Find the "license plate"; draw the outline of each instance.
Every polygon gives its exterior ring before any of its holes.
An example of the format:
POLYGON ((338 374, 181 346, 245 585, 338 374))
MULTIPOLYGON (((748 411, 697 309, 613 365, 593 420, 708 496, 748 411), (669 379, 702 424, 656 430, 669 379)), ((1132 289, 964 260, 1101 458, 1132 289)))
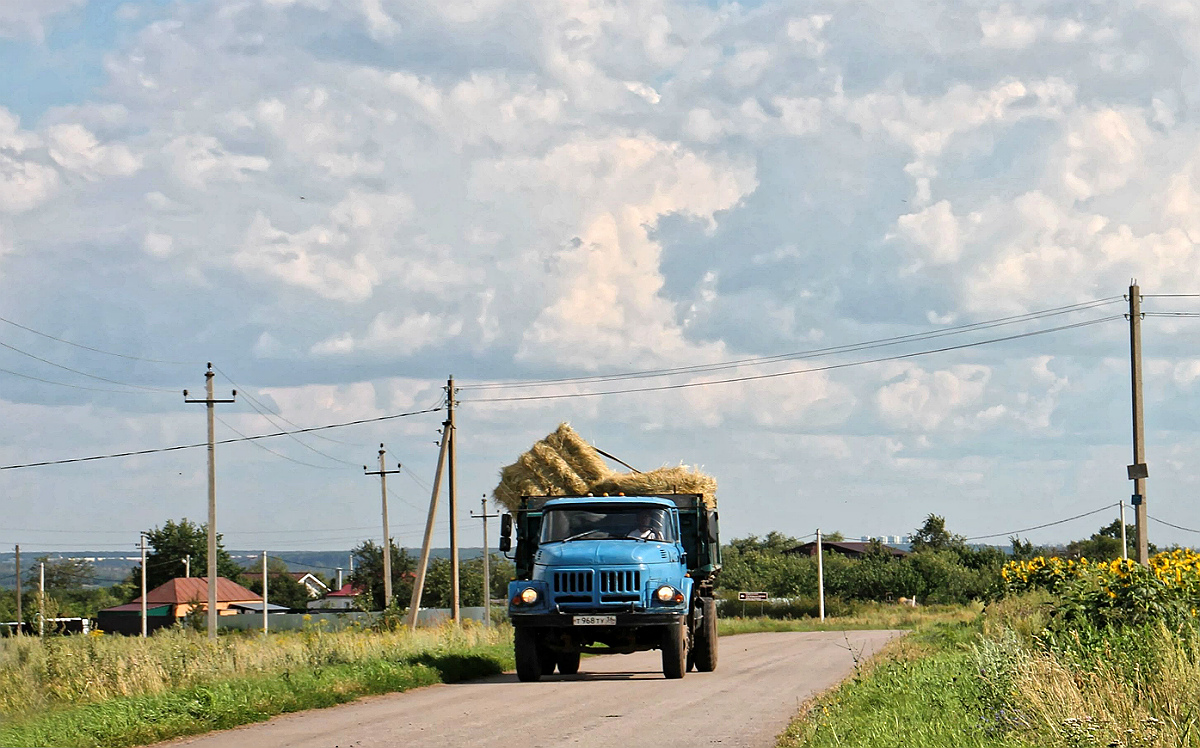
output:
POLYGON ((573 616, 573 625, 580 626, 609 626, 616 625, 616 616, 573 616))

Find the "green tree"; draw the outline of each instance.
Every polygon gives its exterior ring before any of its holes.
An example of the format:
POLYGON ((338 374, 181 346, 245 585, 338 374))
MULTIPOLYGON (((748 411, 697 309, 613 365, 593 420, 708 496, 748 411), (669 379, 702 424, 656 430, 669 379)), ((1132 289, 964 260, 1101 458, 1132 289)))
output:
MULTIPOLYGON (((428 608, 451 608, 451 561, 445 557, 431 560, 426 576, 421 605, 428 608)), ((460 606, 482 606, 483 570, 483 558, 480 556, 460 563, 460 606)), ((514 567, 511 562, 493 554, 490 561, 491 593, 493 598, 506 596, 509 581, 514 574, 514 567)))
MULTIPOLYGON (((1073 541, 1067 545, 1067 556, 1074 558, 1084 557, 1095 560, 1111 560, 1121 557, 1121 526, 1120 519, 1114 519, 1111 523, 1101 528, 1086 539, 1073 541)), ((1127 556, 1136 559, 1136 526, 1126 525, 1127 556)), ((1152 556, 1159 549, 1150 543, 1149 552, 1152 556)))
POLYGON ((45 590, 63 590, 78 589, 95 582, 95 570, 91 562, 81 559, 62 558, 58 559, 51 559, 47 556, 41 556, 35 559, 26 577, 27 588, 36 588, 41 574, 40 564, 44 564, 45 590))
MULTIPOLYGON (((355 569, 349 578, 350 583, 357 589, 363 590, 363 605, 371 610, 381 610, 384 606, 383 561, 382 548, 371 540, 366 540, 352 551, 355 569)), ((403 549, 398 548, 394 541, 390 541, 393 604, 403 607, 411 600, 415 560, 403 549)))
MULTIPOLYGON (((198 525, 185 518, 177 522, 169 520, 161 527, 146 532, 148 546, 152 549, 147 555, 147 588, 152 589, 175 578, 185 576, 185 558, 190 557, 192 577, 201 577, 207 575, 207 525, 198 525)), ((217 534, 217 566, 218 576, 236 580, 243 570, 223 548, 222 536, 217 534)), ((139 563, 131 572, 131 578, 140 583, 141 567, 139 563)))
MULTIPOLYGON (((308 602, 312 599, 306 586, 292 577, 285 562, 278 559, 268 558, 268 603, 285 606, 297 610, 305 610, 308 602)), ((261 570, 245 570, 242 577, 247 588, 261 595, 262 591, 262 577, 261 570)))
POLYGON ((944 517, 933 514, 929 514, 921 527, 914 532, 911 545, 913 551, 918 552, 926 550, 951 550, 965 547, 965 537, 951 533, 947 530, 944 517))

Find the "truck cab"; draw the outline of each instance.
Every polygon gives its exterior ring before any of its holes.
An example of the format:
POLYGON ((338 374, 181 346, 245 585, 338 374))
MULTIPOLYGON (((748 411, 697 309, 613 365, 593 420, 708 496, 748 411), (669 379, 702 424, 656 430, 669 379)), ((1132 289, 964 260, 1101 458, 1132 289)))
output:
POLYGON ((512 528, 518 533, 514 558, 518 577, 509 585, 508 614, 513 624, 518 675, 521 680, 535 680, 558 669, 563 675, 577 673, 583 652, 624 653, 652 649, 662 649, 664 675, 678 679, 691 667, 708 672, 716 667, 716 611, 712 584, 721 565, 716 512, 707 510, 700 496, 671 494, 646 496, 523 497, 519 509, 502 520, 501 550, 510 551, 512 528))

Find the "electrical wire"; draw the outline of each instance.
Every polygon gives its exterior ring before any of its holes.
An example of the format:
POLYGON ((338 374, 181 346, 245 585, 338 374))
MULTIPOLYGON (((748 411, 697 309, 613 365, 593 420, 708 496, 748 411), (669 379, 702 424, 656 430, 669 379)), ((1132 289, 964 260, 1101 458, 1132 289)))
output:
POLYGON ((1146 516, 1150 519, 1161 524, 1183 531, 1200 534, 1200 530, 1186 527, 1179 525, 1148 515, 1146 516))
MULTIPOLYGON (((310 433, 316 431, 373 423, 436 412, 442 408, 441 404, 437 406, 420 410, 312 427, 286 432, 279 432, 220 440, 214 443, 220 445, 271 438, 292 434, 310 433)), ((8 470, 85 462, 184 450, 204 447, 208 446, 207 442, 106 454, 86 457, 54 460, 0 466, 0 470, 8 470)))
POLYGON ((0 341, 0 347, 7 349, 35 360, 88 378, 108 383, 144 390, 156 392, 171 392, 174 390, 163 388, 138 385, 91 374, 75 368, 69 367, 41 357, 0 341))
POLYGON ((197 362, 186 362, 152 359, 112 352, 80 344, 50 335, 0 316, 0 322, 5 323, 48 339, 71 346, 101 354, 136 361, 151 363, 174 365, 201 365, 197 362))
POLYGON ((1097 514, 1105 511, 1109 511, 1114 508, 1119 506, 1119 504, 1109 504, 1094 510, 1068 518, 1030 527, 1008 532, 977 536, 965 538, 968 541, 988 539, 1000 537, 1013 536, 1032 531, 1062 524, 1097 514))
POLYGON ((704 373, 749 365, 760 365, 786 360, 800 360, 835 353, 853 352, 958 334, 1093 309, 1118 302, 1122 297, 1114 296, 1061 307, 948 328, 805 351, 761 357, 754 357, 717 363, 648 370, 605 375, 593 375, 552 379, 482 383, 465 385, 457 388, 461 391, 484 389, 504 389, 563 384, 577 384, 659 377, 690 373, 704 373))
POLYGON ((21 373, 0 367, 0 372, 21 378, 52 385, 94 392, 101 392, 131 395, 143 394, 143 393, 131 390, 119 390, 104 388, 97 388, 50 380, 31 375, 21 373))
MULTIPOLYGON (((1190 293, 1185 293, 1181 294, 1139 294, 1143 298, 1200 298, 1200 294, 1190 293)), ((1121 298, 1127 298, 1127 296, 1121 298)))
POLYGON ((1200 317, 1200 313, 1184 312, 1143 312, 1143 317, 1163 317, 1168 318, 1172 317, 1181 318, 1189 318, 1200 317))
MULTIPOLYGON (((314 464, 295 459, 289 456, 273 450, 257 441, 250 441, 251 444, 277 457, 296 464, 316 469, 325 470, 335 470, 340 468, 332 466, 314 464)), ((239 436, 244 439, 248 439, 248 437, 219 416, 215 416, 216 420, 239 436)))
POLYGON ((847 362, 805 369, 791 369, 787 371, 711 380, 615 390, 508 397, 477 398, 460 400, 463 404, 474 403, 495 403, 552 400, 674 390, 705 386, 763 380, 805 374, 815 373, 906 359, 1003 342, 1100 324, 1124 317, 1120 314, 1081 322, 963 344, 872 359, 847 362))
MULTIPOLYGON (((242 386, 236 382, 218 366, 214 365, 214 369, 219 373, 237 389, 242 392, 253 408, 270 421, 270 417, 255 407, 255 403, 269 413, 295 428, 300 428, 299 425, 289 420, 280 414, 274 412, 264 403, 252 395, 242 386)), ((319 438, 334 443, 360 447, 364 447, 364 445, 340 441, 320 434, 313 434, 319 438)), ((337 460, 337 458, 318 452, 324 456, 337 460)), ((273 427, 283 429, 277 424, 272 422, 273 427)), ((341 461, 348 465, 355 465, 355 463, 341 461)), ((305 444, 309 449, 315 449, 305 444)))

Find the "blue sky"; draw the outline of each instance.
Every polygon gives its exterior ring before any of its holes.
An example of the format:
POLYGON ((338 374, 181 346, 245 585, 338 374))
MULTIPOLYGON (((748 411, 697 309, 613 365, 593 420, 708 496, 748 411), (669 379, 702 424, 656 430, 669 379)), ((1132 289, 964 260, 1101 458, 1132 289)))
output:
MULTIPOLYGON (((204 361, 218 364, 218 385, 257 397, 221 409, 221 437, 371 418, 433 406, 449 373, 464 386, 459 422, 463 518, 494 485, 497 470, 562 421, 637 467, 695 464, 718 477, 726 533, 906 534, 933 511, 969 537, 1008 531, 1082 513, 1127 498, 1130 443, 1127 338, 1121 296, 1136 276, 1146 294, 1200 294, 1200 157, 1196 128, 1200 11, 1178 2, 748 3, 467 0, 434 4, 384 0, 260 0, 123 3, 94 0, 8 0, 0 19, 0 317, 52 337, 0 322, 0 465, 190 444, 204 437, 203 413, 178 393, 202 389, 204 361), (479 385, 725 364, 722 369, 606 383, 602 389, 743 381, 601 397, 554 398, 601 390, 599 383, 555 383, 491 391, 479 385), (760 358, 932 331, 942 337, 779 362, 760 358), (1084 327, 875 363, 864 361, 1096 321, 1084 327), (1093 301, 1105 303, 970 331, 957 327, 1093 301)), ((381 442, 412 472, 394 479, 393 525, 403 542, 416 543, 436 453, 438 415, 423 415, 219 450, 220 527, 234 547, 329 548, 349 546, 377 522, 377 488, 360 473, 381 442)), ((204 512, 205 468, 202 449, 0 472, 14 518, 0 540, 36 548, 132 544, 139 529, 204 512)), ((1191 500, 1200 441, 1190 414, 1200 382, 1196 320, 1150 316, 1145 328, 1151 515, 1200 528, 1191 500)), ((1029 535, 1047 542, 1085 535, 1110 519, 1107 514, 1029 535)), ((1200 298, 1148 297, 1148 311, 1200 312, 1200 298)), ((1154 524, 1151 540, 1191 544, 1192 535, 1154 524)))

